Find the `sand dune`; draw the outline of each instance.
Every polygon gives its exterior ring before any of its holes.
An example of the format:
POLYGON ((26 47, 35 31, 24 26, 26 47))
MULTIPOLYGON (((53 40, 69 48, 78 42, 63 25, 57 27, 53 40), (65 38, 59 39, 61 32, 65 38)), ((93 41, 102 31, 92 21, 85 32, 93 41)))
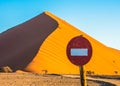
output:
POLYGON ((6 66, 10 66, 14 71, 18 70, 22 70, 29 71, 35 73, 39 73, 41 74, 47 72, 47 74, 79 74, 79 67, 74 65, 69 61, 67 56, 66 53, 66 49, 67 45, 71 39, 77 36, 81 35, 89 40, 92 46, 93 54, 92 52, 92 57, 89 63, 85 65, 85 71, 89 74, 108 75, 120 75, 120 54, 119 50, 113 49, 106 46, 100 42, 93 38, 87 34, 76 28, 65 21, 48 12, 44 12, 36 17, 30 20, 29 20, 22 24, 16 26, 0 34, 0 67, 6 66))

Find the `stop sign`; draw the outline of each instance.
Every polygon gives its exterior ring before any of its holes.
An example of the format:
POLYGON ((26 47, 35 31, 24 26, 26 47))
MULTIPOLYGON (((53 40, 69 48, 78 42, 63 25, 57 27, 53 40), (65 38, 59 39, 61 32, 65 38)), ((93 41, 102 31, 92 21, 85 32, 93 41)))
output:
POLYGON ((77 36, 77 37, 72 38, 68 44, 67 47, 66 52, 69 60, 74 64, 78 66, 81 66, 89 62, 91 58, 92 54, 92 47, 90 43, 85 37, 81 36, 77 36))

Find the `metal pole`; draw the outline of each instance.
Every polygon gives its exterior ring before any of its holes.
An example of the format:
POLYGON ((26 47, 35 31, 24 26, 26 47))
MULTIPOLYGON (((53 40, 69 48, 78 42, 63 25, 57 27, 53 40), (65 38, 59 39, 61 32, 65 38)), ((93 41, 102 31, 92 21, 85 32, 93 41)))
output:
POLYGON ((87 86, 86 81, 86 75, 84 69, 84 67, 82 66, 80 66, 80 78, 81 86, 87 86))

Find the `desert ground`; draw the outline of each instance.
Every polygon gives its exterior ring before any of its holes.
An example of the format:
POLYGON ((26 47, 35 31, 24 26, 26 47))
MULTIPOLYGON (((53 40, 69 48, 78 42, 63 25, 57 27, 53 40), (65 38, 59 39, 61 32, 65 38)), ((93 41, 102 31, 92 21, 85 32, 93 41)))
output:
MULTIPOLYGON (((49 74, 45 75, 38 74, 28 73, 0 73, 0 86, 80 86, 80 79, 78 75, 63 75, 51 74, 47 75, 49 74)), ((87 82, 88 86, 120 86, 120 76, 116 77, 118 76, 115 77, 113 76, 111 77, 109 76, 105 77, 107 76, 102 77, 98 76, 87 76, 87 82)))

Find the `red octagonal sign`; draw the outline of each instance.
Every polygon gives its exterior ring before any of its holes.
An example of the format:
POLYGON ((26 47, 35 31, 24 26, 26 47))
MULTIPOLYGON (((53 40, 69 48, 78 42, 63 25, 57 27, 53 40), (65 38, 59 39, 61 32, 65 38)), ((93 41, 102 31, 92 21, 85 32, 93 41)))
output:
POLYGON ((91 58, 92 54, 92 47, 90 43, 85 37, 81 36, 78 36, 70 40, 70 42, 68 43, 66 52, 69 59, 72 63, 78 66, 81 66, 89 62, 91 58))

